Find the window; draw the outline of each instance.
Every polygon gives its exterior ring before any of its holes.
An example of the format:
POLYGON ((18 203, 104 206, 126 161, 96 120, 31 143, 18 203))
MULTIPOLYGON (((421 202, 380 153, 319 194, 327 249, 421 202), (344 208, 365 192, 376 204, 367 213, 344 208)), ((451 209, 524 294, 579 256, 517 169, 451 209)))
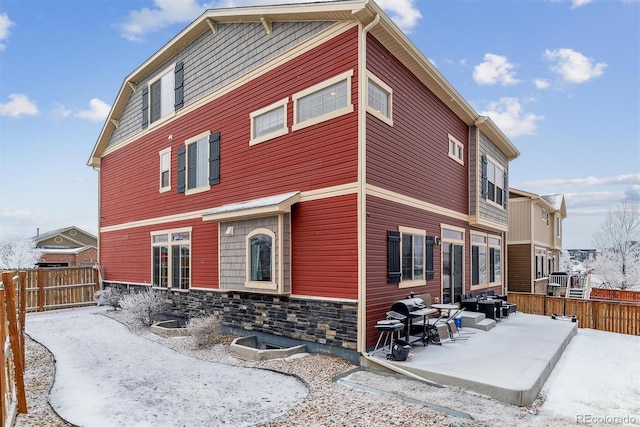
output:
POLYGON ((464 229, 454 228, 450 226, 446 226, 447 228, 442 227, 442 287, 443 303, 454 303, 459 301, 464 289, 464 241, 465 237, 464 233, 464 229))
POLYGON ((274 267, 275 251, 274 243, 275 237, 275 233, 267 229, 257 229, 248 234, 246 247, 247 251, 246 257, 247 261, 247 282, 244 286, 251 287, 276 288, 274 267))
POLYGON ((541 215, 542 222, 544 222, 548 227, 549 221, 549 215, 547 211, 543 209, 541 211, 542 214, 541 215))
POLYGON ((448 136, 449 146, 449 151, 448 155, 453 159, 464 166, 464 148, 462 143, 452 136, 450 135, 448 136))
POLYGON ((561 238, 562 232, 562 226, 561 228, 562 223, 561 219, 558 215, 556 218, 556 230, 557 238, 561 238))
POLYGON ((433 280, 434 276, 434 246, 435 238, 432 236, 426 236, 426 231, 403 227, 399 227, 399 231, 387 231, 388 247, 388 283, 399 284, 399 288, 418 286, 426 284, 426 280, 433 280))
POLYGON ((472 287, 479 286, 483 286, 487 284, 487 238, 485 235, 473 234, 471 235, 472 251, 472 278, 471 285, 472 287))
POLYGON ((319 84, 313 86, 305 90, 293 95, 294 109, 294 121, 293 130, 299 129, 328 120, 353 111, 353 106, 351 102, 351 77, 353 74, 353 69, 349 71, 319 84))
POLYGON ((250 114, 251 124, 251 134, 250 145, 256 144, 288 133, 288 128, 286 124, 288 97, 282 100, 250 114))
POLYGON ((501 207, 506 208, 507 204, 507 194, 505 193, 506 183, 506 174, 503 168, 485 155, 482 155, 481 159, 482 163, 482 196, 489 201, 501 207))
POLYGON ((144 86, 142 90, 142 127, 145 128, 150 124, 163 121, 162 119, 167 118, 183 106, 183 85, 184 81, 183 76, 184 64, 181 62, 170 68, 165 70, 155 78, 149 82, 148 86, 144 86))
POLYGON ((171 151, 170 147, 163 150, 159 152, 160 161, 159 184, 160 192, 168 191, 171 189, 170 176, 170 167, 171 151))
POLYGON ((178 150, 178 193, 193 194, 209 190, 211 185, 220 183, 220 132, 212 133, 208 131, 185 141, 185 145, 178 150))
POLYGON ((488 242, 489 240, 489 283, 501 283, 501 258, 502 260, 501 251, 501 239, 493 237, 489 237, 488 242))
POLYGON ((189 289, 190 285, 190 242, 191 228, 181 229, 153 232, 151 233, 152 255, 152 280, 153 286, 165 288, 178 289, 189 289))
POLYGON ((367 111, 376 117, 393 127, 392 112, 392 89, 387 85, 375 76, 369 73, 367 92, 368 102, 367 107, 367 111))

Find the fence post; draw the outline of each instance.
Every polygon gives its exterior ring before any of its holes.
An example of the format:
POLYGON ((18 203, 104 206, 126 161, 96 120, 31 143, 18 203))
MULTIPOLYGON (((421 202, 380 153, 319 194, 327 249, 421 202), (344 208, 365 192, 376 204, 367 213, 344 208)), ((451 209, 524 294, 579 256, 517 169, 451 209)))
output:
POLYGON ((94 267, 93 270, 93 274, 95 286, 94 289, 95 291, 99 291, 100 289, 100 276, 99 271, 97 267, 94 267))
POLYGON ((25 366, 25 347, 24 338, 25 326, 26 304, 27 295, 26 288, 26 271, 19 271, 18 275, 20 283, 20 303, 19 312, 20 332, 21 346, 22 352, 21 354, 23 366, 25 366))
POLYGON ((0 403, 0 422, 2 426, 6 426, 7 409, 5 403, 6 401, 5 396, 7 392, 6 384, 7 385, 6 361, 4 352, 6 339, 6 324, 5 293, 3 282, 0 282, 0 346, 0 399, 2 399, 0 403))
POLYGON ((37 296, 38 300, 38 311, 42 312, 44 309, 45 298, 44 291, 44 272, 42 268, 38 268, 37 271, 37 284, 38 292, 37 296))
POLYGON ((22 362, 22 351, 20 347, 20 339, 16 316, 15 293, 15 287, 10 273, 3 273, 2 278, 6 291, 6 309, 9 327, 9 337, 14 359, 16 388, 17 394, 17 407, 19 413, 26 413, 27 409, 25 388, 24 381, 24 366, 22 362))

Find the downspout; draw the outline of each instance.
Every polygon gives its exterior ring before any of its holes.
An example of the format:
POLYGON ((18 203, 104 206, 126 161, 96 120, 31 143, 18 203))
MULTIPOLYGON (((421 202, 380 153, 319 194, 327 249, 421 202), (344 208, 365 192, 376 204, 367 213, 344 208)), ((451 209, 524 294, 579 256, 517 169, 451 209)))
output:
POLYGON ((379 23, 380 17, 376 12, 373 21, 366 25, 360 34, 360 44, 358 64, 359 69, 358 76, 358 124, 359 128, 358 155, 358 209, 357 213, 358 217, 358 308, 357 331, 357 351, 366 358, 366 267, 366 106, 367 100, 365 96, 366 92, 367 76, 366 72, 367 66, 367 45, 366 41, 368 32, 379 23))

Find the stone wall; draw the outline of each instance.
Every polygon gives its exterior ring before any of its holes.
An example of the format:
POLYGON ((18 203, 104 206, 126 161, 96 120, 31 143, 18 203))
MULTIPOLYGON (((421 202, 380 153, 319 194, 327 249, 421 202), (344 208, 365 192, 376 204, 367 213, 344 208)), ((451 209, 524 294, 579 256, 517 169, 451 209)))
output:
MULTIPOLYGON (((209 291, 192 289, 188 291, 166 291, 169 304, 165 315, 188 318, 213 314, 220 316, 225 329, 231 333, 242 335, 249 335, 253 333, 266 334, 275 338, 282 338, 281 342, 295 342, 306 344, 310 352, 332 354, 352 360, 356 358, 357 330, 357 303, 309 299, 298 297, 245 293, 226 291, 209 291)), ((147 287, 119 283, 105 282, 105 286, 110 286, 130 291, 147 287)))

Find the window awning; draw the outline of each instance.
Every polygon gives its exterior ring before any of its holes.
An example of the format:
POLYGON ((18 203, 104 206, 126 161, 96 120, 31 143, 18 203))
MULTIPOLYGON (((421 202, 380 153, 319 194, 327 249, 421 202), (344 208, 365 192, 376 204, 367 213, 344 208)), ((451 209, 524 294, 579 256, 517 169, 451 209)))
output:
POLYGON ((217 221, 232 219, 255 217, 261 217, 290 212, 292 205, 299 201, 300 197, 300 192, 291 192, 288 193, 240 202, 221 206, 203 214, 203 221, 211 220, 217 221))

